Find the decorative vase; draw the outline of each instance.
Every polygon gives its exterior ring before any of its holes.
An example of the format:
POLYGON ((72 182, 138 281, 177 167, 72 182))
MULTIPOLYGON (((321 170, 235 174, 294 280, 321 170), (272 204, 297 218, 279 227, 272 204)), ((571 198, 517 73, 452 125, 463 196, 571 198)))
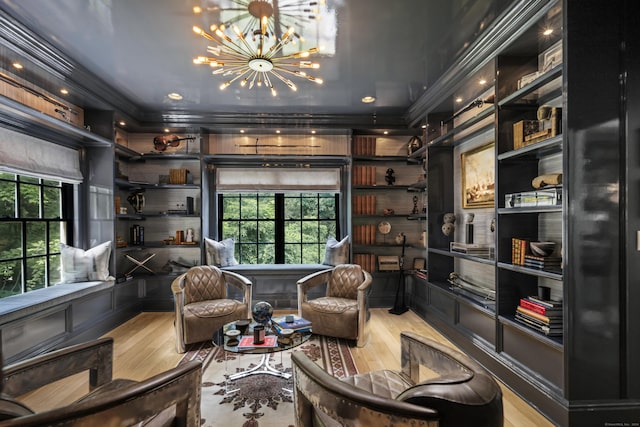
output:
POLYGON ((131 204, 134 209, 135 213, 141 213, 144 207, 145 203, 145 199, 144 192, 140 191, 135 191, 137 192, 133 192, 127 197, 127 201, 131 204))

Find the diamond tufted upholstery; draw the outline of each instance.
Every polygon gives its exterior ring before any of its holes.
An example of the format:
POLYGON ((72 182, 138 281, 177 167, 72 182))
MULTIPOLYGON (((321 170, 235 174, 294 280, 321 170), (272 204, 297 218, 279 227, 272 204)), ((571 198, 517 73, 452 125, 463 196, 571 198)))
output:
POLYGON ((341 379, 331 376, 302 352, 293 352, 292 357, 296 426, 312 427, 381 425, 402 427, 409 426, 457 427, 462 426, 487 427, 503 427, 502 391, 489 372, 471 358, 451 348, 411 332, 401 332, 401 371, 384 370, 364 373, 341 379), (430 373, 429 378, 421 380, 421 377, 430 373))
POLYGON ((3 368, 0 377, 0 426, 128 426, 163 426, 176 425, 188 427, 200 427, 200 411, 202 366, 200 361, 191 361, 142 381, 135 381, 124 379, 112 379, 113 355, 113 338, 102 338, 40 355, 3 368), (33 411, 13 397, 18 397, 63 379, 81 373, 87 374, 89 393, 79 400, 64 406, 43 411, 33 411))
POLYGON ((340 264, 333 268, 313 273, 298 280, 298 315, 312 322, 313 333, 342 338, 356 340, 358 347, 365 346, 367 337, 368 305, 368 295, 372 281, 371 275, 356 264, 340 264), (322 285, 326 285, 326 296, 309 300, 307 294, 310 289, 322 285))
POLYGON ((234 320, 250 318, 250 312, 252 293, 251 281, 242 275, 213 266, 194 266, 174 280, 171 287, 174 296, 175 312, 176 350, 181 353, 185 352, 187 344, 204 341, 212 339, 214 332, 218 330, 225 324, 234 320), (228 284, 242 291, 242 300, 233 299, 228 297, 228 284))

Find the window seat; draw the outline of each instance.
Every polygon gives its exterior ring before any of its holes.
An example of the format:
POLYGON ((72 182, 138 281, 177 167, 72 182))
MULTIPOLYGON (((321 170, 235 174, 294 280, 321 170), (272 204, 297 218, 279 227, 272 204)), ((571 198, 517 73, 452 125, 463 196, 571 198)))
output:
MULTIPOLYGON (((275 309, 297 309, 297 287, 296 282, 303 277, 311 273, 331 268, 331 266, 322 264, 240 264, 232 266, 222 267, 222 269, 238 273, 250 279, 253 283, 252 298, 254 302, 262 300, 268 301, 275 309)), ((317 289, 318 297, 325 290, 317 289)))
POLYGON ((22 294, 5 297, 0 305, 0 325, 27 316, 40 312, 54 306, 62 304, 109 287, 113 287, 114 281, 92 281, 84 282, 59 284, 51 287, 39 289, 22 294))

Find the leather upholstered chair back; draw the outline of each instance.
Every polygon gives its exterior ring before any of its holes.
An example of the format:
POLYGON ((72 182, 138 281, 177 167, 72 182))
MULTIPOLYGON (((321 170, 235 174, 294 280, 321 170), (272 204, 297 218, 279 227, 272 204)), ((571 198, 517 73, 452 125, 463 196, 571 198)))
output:
POLYGON ((342 264, 335 267, 331 275, 331 277, 327 286, 327 296, 350 299, 356 300, 357 298, 358 287, 364 282, 364 277, 361 266, 356 264, 342 264))
POLYGON ((190 268, 186 274, 184 285, 184 292, 185 304, 202 301, 224 299, 227 297, 227 291, 226 284, 223 278, 222 271, 216 267, 203 265, 190 268))

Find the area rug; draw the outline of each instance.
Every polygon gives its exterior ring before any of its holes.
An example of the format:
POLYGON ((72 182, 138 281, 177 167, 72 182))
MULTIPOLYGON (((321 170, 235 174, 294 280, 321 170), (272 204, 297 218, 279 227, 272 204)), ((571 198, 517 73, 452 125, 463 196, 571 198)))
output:
MULTIPOLYGON (((200 360, 203 364, 203 375, 201 409, 201 426, 206 427, 222 426, 227 427, 285 427, 294 425, 293 400, 293 377, 287 379, 265 374, 258 374, 233 380, 229 379, 230 375, 250 369, 260 362, 262 354, 240 354, 225 352, 208 341, 189 347, 180 363, 192 360, 200 360)), ((309 341, 291 350, 270 354, 270 365, 281 371, 291 374, 291 351, 301 351, 334 376, 341 378, 358 373, 349 346, 349 342, 339 339, 314 335, 309 341)))

